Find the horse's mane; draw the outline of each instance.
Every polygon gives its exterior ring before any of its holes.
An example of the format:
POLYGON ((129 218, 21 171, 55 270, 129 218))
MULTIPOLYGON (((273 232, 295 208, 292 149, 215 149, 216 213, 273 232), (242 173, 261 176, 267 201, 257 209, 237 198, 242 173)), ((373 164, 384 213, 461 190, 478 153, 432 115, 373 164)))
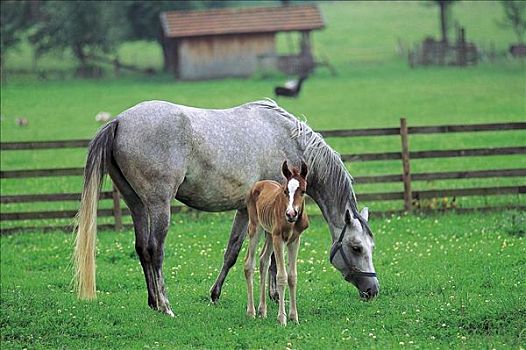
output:
POLYGON ((316 180, 328 186, 330 192, 337 196, 335 200, 339 208, 344 209, 349 202, 354 217, 360 221, 362 228, 372 237, 372 233, 365 219, 359 214, 356 197, 353 187, 354 180, 347 170, 343 162, 339 153, 334 150, 328 145, 320 134, 315 132, 306 122, 300 120, 293 115, 282 108, 274 101, 270 99, 260 101, 254 102, 256 105, 275 111, 281 116, 291 121, 292 125, 290 137, 298 141, 299 146, 303 151, 304 160, 309 168, 313 170, 310 174, 316 174, 316 180))

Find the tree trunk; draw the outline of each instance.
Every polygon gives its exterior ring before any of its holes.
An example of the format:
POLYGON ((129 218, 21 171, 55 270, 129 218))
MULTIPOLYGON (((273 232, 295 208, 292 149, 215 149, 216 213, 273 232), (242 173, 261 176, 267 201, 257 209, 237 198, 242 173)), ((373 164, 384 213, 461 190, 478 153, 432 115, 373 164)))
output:
POLYGON ((447 12, 448 2, 443 0, 439 1, 440 11, 441 30, 442 40, 443 43, 446 44, 448 43, 447 32, 447 12))
POLYGON ((169 72, 171 67, 170 66, 170 53, 168 47, 168 43, 164 41, 166 40, 160 39, 158 39, 158 42, 162 49, 163 53, 163 71, 165 72, 169 72))
POLYGON ((157 34, 156 40, 161 47, 163 52, 163 71, 166 72, 170 71, 170 56, 169 58, 170 53, 168 48, 169 42, 170 39, 164 37, 164 33, 162 28, 163 27, 159 26, 157 34))
POLYGON ((4 52, 0 52, 0 82, 3 84, 7 83, 6 82, 5 74, 4 69, 5 61, 4 52))
POLYGON ((85 53, 84 52, 83 47, 81 44, 77 44, 73 46, 73 52, 75 56, 79 61, 80 63, 80 67, 82 68, 86 66, 86 60, 87 58, 85 53))

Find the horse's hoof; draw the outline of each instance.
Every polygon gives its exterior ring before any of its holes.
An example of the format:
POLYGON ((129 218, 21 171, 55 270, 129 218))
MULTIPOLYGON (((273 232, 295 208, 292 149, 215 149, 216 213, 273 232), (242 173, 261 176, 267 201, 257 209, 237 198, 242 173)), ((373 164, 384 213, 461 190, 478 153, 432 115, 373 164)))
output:
POLYGON ((278 315, 278 321, 280 325, 285 327, 287 324, 286 315, 282 314, 284 315, 278 315))
POLYGON ((162 313, 171 317, 175 317, 175 315, 173 311, 172 311, 170 307, 164 307, 160 308, 154 309, 161 313, 162 313))
POLYGON ((256 314, 254 309, 247 309, 246 315, 250 318, 254 319, 255 318, 255 314, 256 314))
POLYGON ((173 317, 175 317, 175 315, 173 311, 171 309, 169 305, 170 304, 162 305, 152 305, 152 303, 149 303, 149 307, 153 310, 167 315, 173 317))
POLYGON ((299 324, 299 322, 297 314, 290 314, 289 316, 289 320, 297 324, 299 324))
POLYGON ((218 288, 214 286, 211 290, 210 293, 211 302, 215 304, 216 303, 218 302, 221 292, 218 288))
POLYGON ((164 312, 164 313, 171 317, 175 317, 175 315, 172 310, 168 309, 165 311, 164 312))
POLYGON ((262 319, 263 317, 263 319, 267 317, 267 309, 265 308, 259 307, 258 310, 258 314, 262 319))

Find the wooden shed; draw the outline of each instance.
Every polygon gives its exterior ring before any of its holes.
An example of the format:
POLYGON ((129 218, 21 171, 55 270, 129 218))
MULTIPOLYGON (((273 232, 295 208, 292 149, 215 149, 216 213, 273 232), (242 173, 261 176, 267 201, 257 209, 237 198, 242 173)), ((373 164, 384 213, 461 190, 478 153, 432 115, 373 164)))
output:
POLYGON ((163 49, 166 68, 175 74, 177 78, 185 80, 198 80, 229 77, 248 77, 257 70, 262 58, 275 58, 274 65, 287 65, 286 61, 295 59, 304 65, 301 69, 312 69, 314 61, 311 54, 310 31, 323 28, 324 23, 317 5, 299 5, 293 6, 217 9, 200 11, 182 11, 162 12, 161 17, 163 36, 163 49), (300 52, 292 57, 278 57, 276 53, 276 33, 281 32, 295 32, 301 32, 300 52))

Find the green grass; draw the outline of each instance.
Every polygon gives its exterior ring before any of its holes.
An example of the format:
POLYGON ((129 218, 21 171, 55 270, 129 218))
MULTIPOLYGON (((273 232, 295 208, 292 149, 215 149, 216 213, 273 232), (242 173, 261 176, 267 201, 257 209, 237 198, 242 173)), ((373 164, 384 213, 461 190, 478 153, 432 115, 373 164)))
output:
MULTIPOLYGON (((524 121, 526 116, 524 71, 518 62, 502 62, 498 65, 485 64, 463 70, 452 68, 435 68, 412 70, 401 60, 372 68, 350 67, 347 73, 334 78, 322 72, 311 77, 298 100, 278 100, 280 104, 298 116, 304 115, 314 129, 338 129, 398 126, 400 116, 406 116, 410 125, 466 124, 492 122, 524 121)), ((1 141, 45 140, 91 138, 100 125, 94 120, 95 114, 102 110, 115 114, 143 100, 158 99, 202 107, 223 108, 270 96, 273 86, 279 84, 281 78, 200 82, 176 82, 169 77, 161 76, 150 79, 130 76, 116 80, 108 79, 97 81, 12 81, 3 87, 1 107, 4 118, 1 129, 1 141), (29 119, 29 126, 25 128, 18 127, 13 120, 21 115, 29 119)), ((417 150, 524 146, 525 131, 506 131, 464 134, 412 136, 410 140, 411 150, 417 150)), ((81 167, 85 159, 85 149, 68 150, 3 152, 0 161, 2 170, 37 168, 81 167)), ((512 168, 525 168, 526 158, 518 156, 415 160, 411 164, 414 172, 420 172, 512 168)), ((42 178, 23 181, 1 179, 2 194, 78 192, 81 185, 80 178, 42 178)), ((339 153, 390 152, 400 150, 399 136, 390 137, 327 139, 339 153)), ((401 173, 401 162, 355 162, 348 165, 354 176, 401 173)), ((457 187, 525 184, 522 178, 502 179, 465 180, 415 184, 415 188, 428 189, 455 183, 457 187)), ((402 190, 402 184, 364 185, 357 183, 357 193, 373 191, 402 190)), ((4 210, 18 210, 21 206, 3 205, 4 210)), ((524 202, 522 197, 512 197, 511 203, 524 202)), ((392 208, 395 203, 388 203, 377 208, 392 208)), ((473 205, 470 199, 465 199, 463 206, 473 205)), ((364 203, 372 207, 376 203, 364 203)))
POLYGON ((284 329, 276 321, 277 305, 270 303, 268 320, 250 319, 245 316, 246 292, 242 266, 238 263, 229 274, 219 305, 212 305, 208 300, 208 291, 217 274, 231 219, 227 214, 174 216, 166 248, 165 277, 171 302, 177 317, 173 319, 148 309, 142 270, 134 252, 133 233, 100 233, 98 243, 98 299, 94 302, 78 302, 70 288, 71 269, 69 262, 73 237, 62 234, 30 234, 2 237, 1 335, 3 348, 276 348, 306 349, 337 348, 417 348, 516 349, 525 346, 526 312, 526 286, 522 275, 526 254, 524 237, 510 221, 512 212, 498 214, 436 215, 423 217, 405 216, 371 220, 376 239, 375 265, 381 282, 381 295, 372 302, 361 302, 354 287, 344 281, 328 262, 329 235, 326 225, 318 216, 305 233, 299 255, 298 274, 298 301, 300 325, 290 324, 284 329))

